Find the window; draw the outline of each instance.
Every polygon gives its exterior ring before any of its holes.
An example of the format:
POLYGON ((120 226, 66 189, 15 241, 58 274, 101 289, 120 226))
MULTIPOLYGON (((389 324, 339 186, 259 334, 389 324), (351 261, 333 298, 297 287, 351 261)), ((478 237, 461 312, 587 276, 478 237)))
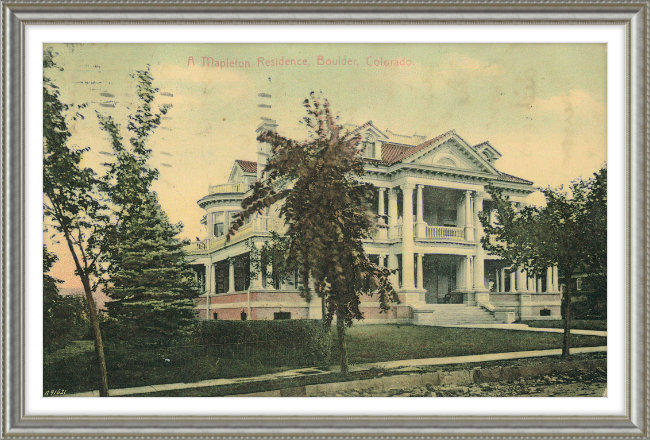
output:
POLYGON ((227 260, 225 260, 215 264, 216 293, 227 293, 229 289, 229 264, 227 260))
POLYGON ((224 235, 224 229, 225 231, 224 224, 225 223, 215 223, 213 226, 213 236, 215 237, 219 237, 224 235))
POLYGON ((274 315, 274 320, 290 320, 291 318, 291 313, 289 312, 275 312, 274 315))
POLYGON ((213 314, 213 318, 214 320, 218 320, 218 312, 214 312, 213 314))
POLYGON ((576 290, 580 291, 582 290, 583 280, 582 278, 577 278, 576 281, 576 290))
POLYGON ((362 149, 362 153, 363 157, 368 158, 375 158, 376 152, 376 144, 375 140, 374 135, 370 133, 366 133, 363 138, 362 145, 361 143, 362 149))
POLYGON ((247 314, 243 309, 240 315, 240 319, 243 321, 246 321, 247 319, 247 314))
POLYGON ((549 309, 541 309, 540 312, 540 316, 551 316, 551 310, 549 309))
POLYGON ((235 287, 234 291, 244 291, 248 289, 250 285, 250 253, 245 254, 237 257, 234 262, 235 287))

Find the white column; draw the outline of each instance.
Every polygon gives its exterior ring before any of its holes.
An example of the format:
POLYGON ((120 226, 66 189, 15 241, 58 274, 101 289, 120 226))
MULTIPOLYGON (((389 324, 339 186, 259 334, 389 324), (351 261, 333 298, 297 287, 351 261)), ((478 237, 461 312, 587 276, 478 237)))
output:
POLYGON ((536 279, 537 285, 536 292, 541 293, 542 291, 542 280, 541 276, 537 277, 536 275, 536 279))
POLYGON ((517 292, 516 281, 516 273, 514 272, 510 272, 510 292, 517 292))
POLYGON ((546 276, 546 292, 552 292, 554 291, 553 284, 553 272, 552 267, 548 267, 547 269, 546 276))
POLYGON ((379 186, 378 191, 378 215, 380 216, 381 220, 379 221, 383 221, 383 216, 385 216, 385 212, 384 199, 385 188, 379 186))
POLYGON ((397 224, 398 212, 397 189, 395 188, 389 190, 388 195, 388 218, 389 234, 389 238, 393 239, 397 238, 397 224))
POLYGON ((235 291, 235 273, 234 258, 229 258, 229 286, 228 293, 234 293, 235 291))
POLYGON ((476 242, 477 242, 476 249, 476 254, 474 260, 474 288, 477 290, 485 290, 484 265, 484 255, 483 248, 479 241, 482 234, 482 226, 481 228, 478 214, 482 210, 483 202, 483 195, 477 192, 474 201, 474 209, 473 218, 476 242))
POLYGON ((530 276, 529 274, 528 281, 528 291, 531 292, 535 292, 536 290, 535 286, 536 286, 535 280, 534 276, 530 276))
POLYGON ((499 292, 500 290, 500 276, 498 268, 495 272, 495 292, 499 292))
POLYGON ((465 237, 467 241, 474 242, 474 230, 472 222, 471 199, 471 193, 469 190, 465 192, 465 209, 464 207, 465 215, 465 237))
POLYGON ((517 271, 517 291, 526 292, 527 288, 526 283, 527 275, 526 271, 522 268, 520 266, 517 271))
POLYGON ((500 278, 501 286, 500 284, 501 289, 500 292, 506 292, 505 286, 505 270, 503 267, 500 271, 500 278))
POLYGON ((417 197, 416 216, 417 214, 416 223, 416 237, 421 238, 426 238, 426 231, 425 224, 423 218, 423 191, 424 185, 417 185, 417 197))
POLYGON ((417 262, 417 286, 415 286, 419 289, 423 289, 424 288, 423 283, 423 255, 422 253, 418 253, 417 262))
POLYGON ((555 292, 559 292, 560 290, 558 272, 558 268, 557 266, 553 266, 552 270, 553 278, 553 282, 554 290, 555 292))
POLYGON ((472 277, 472 268, 471 261, 472 257, 470 256, 466 256, 465 261, 464 267, 465 285, 465 289, 469 291, 473 290, 472 277))
POLYGON ((402 278, 402 289, 414 289, 414 250, 413 227, 413 196, 414 184, 405 184, 401 186, 403 194, 403 216, 402 239, 402 267, 403 271, 402 278))

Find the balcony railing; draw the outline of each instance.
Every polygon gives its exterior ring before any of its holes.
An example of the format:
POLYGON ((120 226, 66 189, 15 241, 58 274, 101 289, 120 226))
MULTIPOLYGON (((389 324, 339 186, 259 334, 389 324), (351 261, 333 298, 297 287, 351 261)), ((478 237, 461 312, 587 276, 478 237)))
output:
POLYGON ((243 193, 247 192, 249 188, 249 184, 246 182, 232 182, 228 183, 215 185, 209 185, 209 194, 230 193, 243 193))
MULTIPOLYGON (((424 235, 423 237, 418 236, 418 229, 416 224, 413 225, 414 230, 413 235, 414 238, 438 240, 445 240, 449 239, 456 240, 465 240, 464 228, 437 226, 426 225, 424 235)), ((403 237, 403 225, 398 223, 395 227, 396 233, 396 238, 400 238, 403 237)))
POLYGON ((463 240, 465 237, 463 228, 450 227, 436 226, 432 226, 426 225, 426 239, 450 239, 463 240))
MULTIPOLYGON (((249 223, 243 224, 234 235, 230 237, 230 243, 236 243, 244 240, 257 233, 263 234, 267 234, 273 230, 281 234, 285 231, 285 227, 284 222, 280 219, 260 216, 251 219, 249 223)), ((186 249, 187 252, 193 252, 200 253, 224 247, 227 241, 225 235, 218 237, 213 237, 190 243, 186 249)))

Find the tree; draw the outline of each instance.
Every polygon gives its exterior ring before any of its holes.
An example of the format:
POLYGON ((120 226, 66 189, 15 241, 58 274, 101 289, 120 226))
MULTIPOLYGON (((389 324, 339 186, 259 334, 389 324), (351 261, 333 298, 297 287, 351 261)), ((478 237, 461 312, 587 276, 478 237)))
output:
POLYGON ((101 273, 99 259, 110 243, 115 225, 105 198, 100 190, 101 183, 92 169, 82 166, 82 157, 87 150, 69 145, 70 132, 67 127, 66 116, 74 107, 61 103, 59 90, 47 75, 49 69, 57 68, 53 59, 55 54, 49 49, 45 49, 43 60, 44 73, 43 84, 43 125, 44 147, 43 177, 44 191, 44 215, 53 221, 52 228, 63 236, 75 266, 75 274, 79 277, 83 287, 93 333, 95 350, 99 373, 99 390, 102 397, 108 396, 108 385, 103 346, 97 310, 93 295, 99 284, 95 281, 101 273))
POLYGON ((562 297, 562 315, 564 322, 564 333, 562 353, 563 357, 568 358, 570 345, 572 283, 568 282, 577 271, 606 272, 606 168, 603 168, 590 179, 586 180, 579 179, 571 184, 569 192, 559 189, 546 188, 542 191, 546 199, 546 207, 526 206, 517 211, 509 199, 500 189, 493 187, 488 188, 496 207, 496 222, 492 225, 490 212, 485 211, 480 213, 479 217, 484 229, 485 234, 481 241, 485 250, 504 259, 512 264, 511 272, 521 267, 533 274, 542 275, 547 268, 556 265, 567 281, 562 297))
POLYGON ((50 253, 44 244, 43 249, 43 334, 44 350, 49 352, 62 347, 69 341, 80 338, 86 333, 88 324, 88 315, 83 299, 75 296, 61 296, 57 285, 62 282, 48 273, 58 258, 54 254, 50 253))
POLYGON ((279 213, 287 225, 288 248, 284 254, 289 268, 294 268, 299 272, 302 283, 302 293, 308 301, 311 297, 309 278, 313 280, 316 293, 324 302, 324 319, 328 328, 336 316, 341 372, 347 374, 347 352, 345 340, 345 329, 364 317, 359 308, 361 293, 377 295, 382 312, 388 311, 390 302, 398 302, 397 295, 388 278, 391 271, 373 264, 365 253, 361 239, 369 237, 375 225, 369 210, 369 202, 373 196, 372 186, 360 182, 364 172, 358 136, 344 135, 332 115, 329 102, 313 94, 303 103, 307 114, 302 121, 310 134, 306 141, 294 141, 269 130, 260 134, 257 141, 270 143, 272 154, 264 169, 265 179, 254 184, 252 194, 242 202, 243 212, 228 234, 234 233, 247 217, 283 200, 279 213))
POLYGON ((114 322, 112 336, 122 339, 137 339, 158 342, 168 341, 180 335, 195 323, 194 302, 197 295, 197 288, 194 278, 194 272, 186 261, 182 248, 186 244, 175 237, 182 231, 180 225, 172 225, 158 203, 155 195, 151 194, 146 202, 140 206, 139 212, 124 222, 118 232, 120 239, 110 251, 106 259, 110 263, 108 269, 109 283, 104 292, 113 300, 106 304, 108 317, 114 322))
POLYGON ((105 292, 113 301, 107 303, 108 316, 112 319, 119 336, 137 337, 156 340, 168 340, 180 334, 194 323, 194 299, 197 295, 197 287, 194 281, 194 272, 185 260, 182 247, 186 244, 175 237, 182 231, 182 224, 172 225, 160 206, 157 196, 151 189, 152 182, 158 178, 158 171, 147 164, 153 151, 145 147, 148 139, 161 122, 161 116, 167 113, 169 107, 163 105, 154 113, 152 104, 158 91, 153 85, 153 79, 148 69, 136 72, 133 77, 137 79, 137 93, 141 103, 136 112, 129 116, 127 131, 131 133, 128 143, 124 143, 120 127, 111 117, 99 115, 101 127, 109 134, 116 159, 115 163, 108 164, 108 171, 104 182, 113 204, 120 209, 122 221, 116 229, 114 245, 107 251, 105 260, 108 264, 105 292))

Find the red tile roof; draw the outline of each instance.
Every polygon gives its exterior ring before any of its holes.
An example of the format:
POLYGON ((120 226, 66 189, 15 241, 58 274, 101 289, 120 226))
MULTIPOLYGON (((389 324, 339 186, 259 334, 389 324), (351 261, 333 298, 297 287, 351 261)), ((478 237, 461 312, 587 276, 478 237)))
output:
POLYGON ((257 163, 255 162, 243 160, 236 160, 235 162, 238 164, 245 173, 257 173, 257 163))
POLYGON ((533 182, 511 175, 501 172, 500 173, 500 179, 498 180, 501 180, 519 183, 533 184, 533 182))
MULTIPOLYGON (((454 129, 449 131, 429 140, 422 143, 414 147, 409 147, 401 146, 401 151, 397 152, 392 148, 389 147, 389 153, 385 155, 382 150, 382 160, 388 164, 393 164, 398 162, 426 148, 432 144, 438 142, 447 137, 455 133, 454 129)), ((396 147, 398 146, 394 144, 384 144, 384 149, 388 145, 393 145, 396 147)))
POLYGON ((414 148, 405 145, 389 143, 384 143, 382 147, 382 162, 389 165, 397 162, 396 158, 402 156, 406 152, 414 148))

